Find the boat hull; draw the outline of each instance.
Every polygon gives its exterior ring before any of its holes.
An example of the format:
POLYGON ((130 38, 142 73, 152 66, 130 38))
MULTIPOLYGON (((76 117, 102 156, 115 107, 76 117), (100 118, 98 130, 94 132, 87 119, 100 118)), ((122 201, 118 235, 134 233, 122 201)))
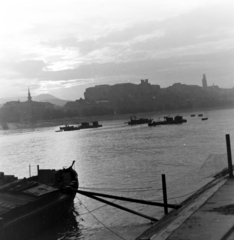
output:
POLYGON ((72 131, 85 129, 94 128, 98 128, 103 126, 96 121, 95 121, 91 124, 87 122, 80 123, 82 124, 77 126, 69 125, 65 125, 64 127, 60 127, 60 130, 55 132, 66 131, 72 131))
POLYGON ((76 195, 76 191, 79 187, 78 174, 72 167, 75 161, 72 164, 69 168, 64 168, 59 170, 49 169, 38 169, 38 174, 35 176, 27 178, 19 179, 12 175, 4 175, 4 173, 0 173, 0 240, 16 240, 20 239, 24 240, 33 237, 60 219, 72 209, 73 201, 76 195))
POLYGON ((153 120, 151 119, 143 118, 137 119, 136 116, 132 116, 131 118, 130 116, 130 121, 127 122, 128 125, 137 125, 144 124, 148 124, 153 120))
POLYGON ((92 126, 93 125, 89 126, 80 126, 79 129, 83 129, 96 128, 102 127, 102 125, 92 126))
POLYGON ((2 231, 2 236, 1 240, 18 240, 20 235, 20 239, 28 239, 38 234, 56 222, 68 213, 68 209, 72 207, 75 194, 73 195, 61 196, 60 199, 45 206, 41 208, 35 210, 9 222, 5 224, 3 219, 3 226, 0 232, 2 231))
POLYGON ((147 125, 150 126, 166 125, 184 124, 183 123, 187 122, 187 120, 182 118, 181 116, 176 116, 175 118, 167 117, 165 117, 165 120, 161 121, 152 121, 147 125))

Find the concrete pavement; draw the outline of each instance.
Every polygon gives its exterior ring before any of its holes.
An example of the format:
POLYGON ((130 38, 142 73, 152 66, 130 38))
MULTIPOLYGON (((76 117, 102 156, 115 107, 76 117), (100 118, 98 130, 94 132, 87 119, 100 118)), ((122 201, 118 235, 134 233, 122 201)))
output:
POLYGON ((180 210, 174 210, 164 217, 152 227, 140 235, 136 240, 209 240, 234 240, 234 179, 226 177, 216 180, 212 184, 207 186, 199 193, 188 200, 180 210))

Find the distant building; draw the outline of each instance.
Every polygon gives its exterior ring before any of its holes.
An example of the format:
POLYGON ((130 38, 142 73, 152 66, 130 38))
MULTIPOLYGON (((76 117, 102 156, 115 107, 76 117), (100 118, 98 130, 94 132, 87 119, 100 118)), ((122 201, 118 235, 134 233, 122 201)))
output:
POLYGON ((5 119, 9 122, 25 122, 23 123, 31 122, 42 121, 46 114, 54 110, 54 105, 48 102, 37 102, 32 100, 31 94, 29 89, 28 87, 28 92, 27 101, 23 102, 18 101, 14 101, 6 102, 1 109, 5 119))
POLYGON ((203 74, 202 85, 203 88, 207 88, 207 83, 206 76, 207 75, 203 74))
POLYGON ((84 94, 85 98, 85 100, 90 101, 102 101, 104 100, 113 102, 125 99, 137 99, 151 96, 152 97, 156 95, 160 90, 160 86, 158 85, 151 85, 148 81, 148 79, 143 80, 142 78, 140 84, 126 83, 116 84, 111 86, 109 85, 100 85, 93 87, 87 88, 84 94))

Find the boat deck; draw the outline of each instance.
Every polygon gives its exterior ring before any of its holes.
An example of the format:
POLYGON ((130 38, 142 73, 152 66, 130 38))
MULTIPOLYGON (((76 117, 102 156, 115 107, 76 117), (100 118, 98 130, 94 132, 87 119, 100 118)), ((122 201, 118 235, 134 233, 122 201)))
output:
POLYGON ((58 188, 55 188, 48 185, 43 184, 39 184, 32 181, 18 180, 1 186, 0 189, 0 217, 4 214, 5 214, 11 210, 21 207, 21 209, 26 205, 41 197, 43 195, 48 195, 50 199, 54 199, 53 195, 56 195, 58 198, 58 192, 59 192, 58 188))
POLYGON ((5 213, 15 208, 26 204, 34 199, 35 197, 25 194, 12 194, 9 192, 3 192, 5 193, 0 193, 0 216, 4 213, 5 213))

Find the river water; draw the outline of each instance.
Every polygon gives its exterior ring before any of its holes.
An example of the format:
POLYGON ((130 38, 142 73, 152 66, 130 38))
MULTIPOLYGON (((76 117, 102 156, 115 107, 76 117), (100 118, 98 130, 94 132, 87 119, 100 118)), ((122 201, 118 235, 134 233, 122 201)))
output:
MULTIPOLYGON (((0 131, 0 171, 20 177, 29 177, 29 164, 33 175, 36 171, 36 165, 40 165, 40 168, 50 168, 57 169, 70 166, 73 160, 76 161, 75 168, 79 175, 80 188, 84 190, 154 201, 162 202, 161 175, 166 174, 169 203, 179 203, 210 180, 211 175, 227 165, 225 156, 226 152, 225 134, 230 134, 231 140, 234 135, 234 109, 227 109, 223 110, 216 110, 180 113, 188 122, 181 125, 168 125, 153 127, 143 126, 129 126, 124 123, 128 120, 125 115, 117 120, 102 121, 103 128, 64 132, 55 132, 60 126, 10 130, 0 131), (208 117, 208 121, 202 121, 197 113, 202 113, 204 117, 208 117), (195 118, 190 116, 196 114, 195 118)), ((123 211, 77 194, 74 204, 74 208, 70 215, 56 223, 52 227, 32 239, 66 239, 70 240, 77 239, 88 239, 92 240, 103 239, 133 239, 152 224, 149 220, 123 211)), ((115 203, 156 218, 160 218, 163 214, 162 208, 117 201, 115 203)), ((162 115, 150 113, 137 116, 156 119, 169 113, 162 115)))

